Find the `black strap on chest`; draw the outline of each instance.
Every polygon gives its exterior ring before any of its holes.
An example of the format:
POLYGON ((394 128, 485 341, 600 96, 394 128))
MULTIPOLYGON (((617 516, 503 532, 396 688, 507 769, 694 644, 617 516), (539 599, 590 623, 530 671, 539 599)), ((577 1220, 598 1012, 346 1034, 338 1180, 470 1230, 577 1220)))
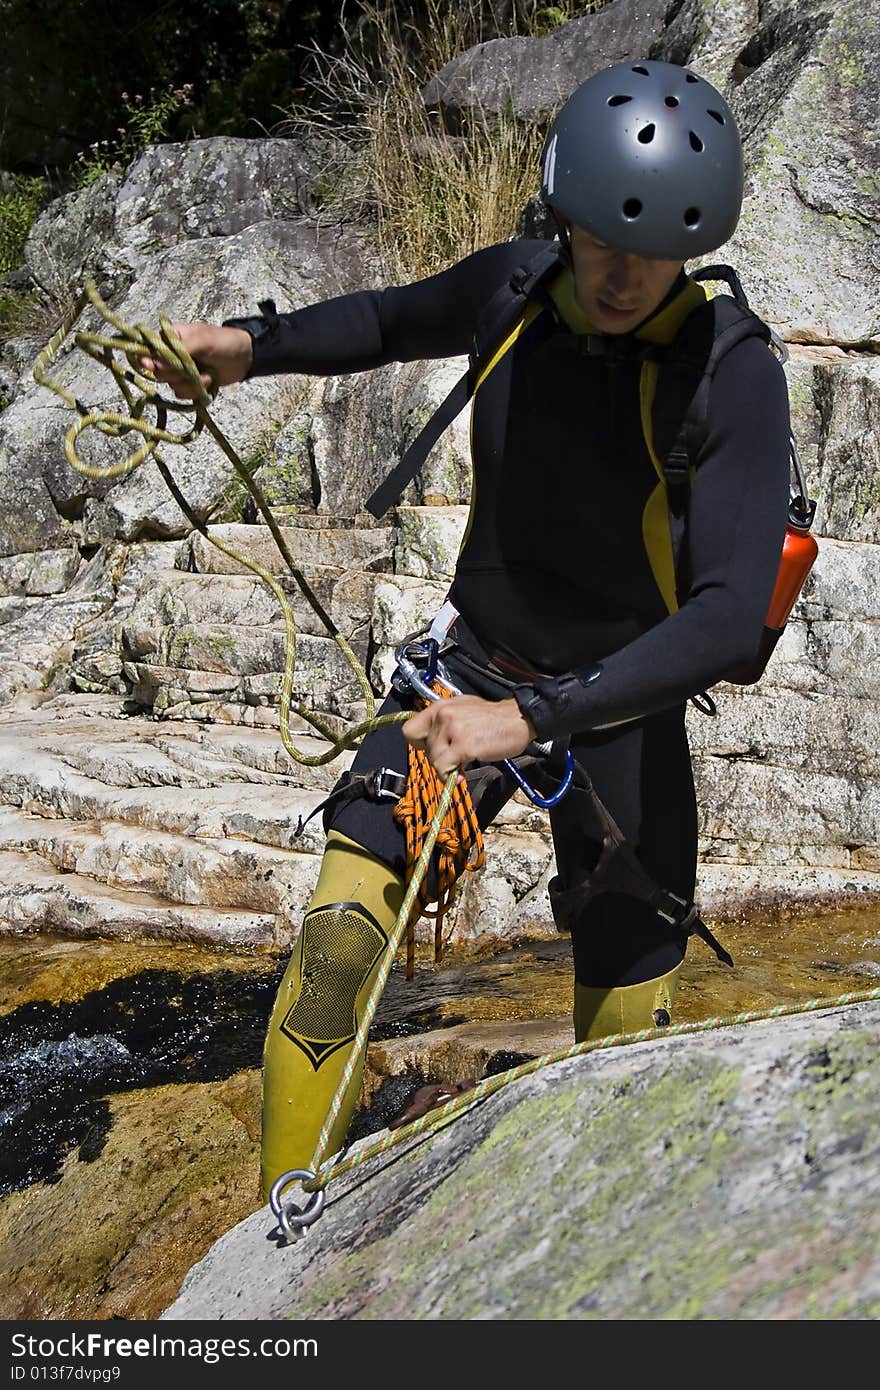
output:
POLYGON ((491 298, 476 327, 467 370, 453 387, 391 472, 366 501, 366 509, 378 520, 397 501, 423 465, 431 449, 473 395, 482 368, 497 348, 521 320, 529 301, 543 299, 546 295, 545 285, 562 267, 562 248, 557 241, 543 248, 525 264, 517 268, 491 298))
POLYGON ((659 351, 659 375, 652 413, 653 447, 662 467, 667 493, 670 531, 677 591, 681 598, 686 594, 689 582, 684 541, 686 531, 691 472, 698 464, 700 450, 706 438, 709 395, 718 364, 734 346, 748 337, 759 337, 768 344, 774 339, 771 328, 750 309, 737 275, 730 266, 717 265, 700 268, 690 274, 693 280, 725 281, 733 293, 715 296, 697 307, 684 322, 672 343, 659 351))

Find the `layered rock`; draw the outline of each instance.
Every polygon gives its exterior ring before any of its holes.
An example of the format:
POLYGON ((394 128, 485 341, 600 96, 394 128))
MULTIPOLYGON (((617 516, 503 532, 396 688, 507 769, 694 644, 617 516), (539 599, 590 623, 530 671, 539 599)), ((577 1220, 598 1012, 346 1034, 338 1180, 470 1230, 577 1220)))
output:
MULTIPOLYGON (((700 889, 707 912, 872 899, 878 888, 877 684, 876 20, 850 1, 686 0, 682 6, 615 2, 540 39, 494 40, 442 70, 426 97, 451 119, 504 93, 522 117, 538 120, 598 65, 646 52, 692 66, 722 88, 741 120, 748 179, 742 220, 728 248, 755 307, 790 340, 787 366, 794 425, 811 490, 816 497, 820 557, 781 643, 759 687, 719 687, 719 718, 689 714, 702 822, 700 889)), ((205 791, 226 755, 213 746, 231 734, 261 749, 241 755, 248 767, 274 742, 283 786, 312 793, 316 774, 284 753, 279 734, 279 686, 291 647, 278 601, 249 569, 193 531, 149 460, 126 477, 101 481, 68 466, 62 436, 72 421, 61 401, 29 378, 39 342, 22 338, 3 346, 12 403, 0 414, 0 697, 23 748, 40 724, 87 714, 95 747, 115 747, 120 713, 140 720, 142 747, 173 729, 179 751, 201 737, 205 791)), ((376 372, 323 380, 291 377, 259 379, 224 391, 211 412, 257 479, 315 596, 346 638, 378 697, 393 669, 393 648, 443 602, 470 501, 465 411, 437 447, 400 506, 377 524, 362 506, 465 366, 462 360, 387 365, 376 372)), ((156 323, 159 317, 218 320, 273 297, 280 310, 382 281, 369 230, 364 224, 323 228, 309 217, 315 189, 309 152, 293 141, 224 138, 147 149, 124 173, 54 203, 37 222, 28 243, 27 264, 35 281, 61 302, 87 270, 124 321, 156 323)), ((272 572, 289 599, 297 633, 293 699, 314 707, 336 732, 364 716, 369 698, 361 682, 276 554, 240 476, 206 431, 188 448, 164 450, 191 507, 218 539, 272 572)), ((544 885, 553 860, 546 820, 517 795, 487 838, 490 869, 465 881, 458 913, 466 931, 551 930, 544 885)), ((59 839, 38 835, 5 852, 23 855, 8 882, 6 929, 31 929, 68 909, 23 908, 57 869, 59 839)), ((64 819, 76 862, 100 881, 111 852, 86 852, 77 812, 58 812, 33 769, 3 794, 11 827, 25 805, 64 819)), ((175 896, 185 875, 158 875, 148 846, 117 807, 115 834, 133 871, 113 891, 175 896)), ((84 355, 62 349, 51 369, 59 384, 87 403, 119 406, 111 377, 84 355)), ((91 431, 77 444, 88 464, 105 464, 129 447, 91 431)), ((121 931, 116 908, 76 909, 69 923, 121 931)), ((209 909, 251 912, 232 871, 216 870, 231 891, 209 909)), ((236 927, 243 941, 289 939, 276 920, 236 927)), ((173 810, 156 809, 151 823, 161 837, 182 833, 173 810)), ((196 934, 216 930, 182 917, 168 930, 196 934)), ((308 726, 294 715, 294 740, 308 739, 308 726)), ((96 330, 94 310, 82 313, 78 327, 96 330)), ((163 933, 147 912, 144 931, 163 933)))

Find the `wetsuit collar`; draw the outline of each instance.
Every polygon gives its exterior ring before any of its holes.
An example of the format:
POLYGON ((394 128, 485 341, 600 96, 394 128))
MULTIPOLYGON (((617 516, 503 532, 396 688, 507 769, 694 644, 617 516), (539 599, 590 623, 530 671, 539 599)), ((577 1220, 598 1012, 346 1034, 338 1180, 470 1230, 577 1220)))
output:
POLYGON ((566 268, 554 279, 549 291, 561 319, 574 333, 611 337, 623 342, 633 339, 654 343, 668 343, 673 340, 682 324, 695 308, 707 298, 706 291, 701 284, 690 279, 683 270, 660 305, 632 333, 617 335, 604 335, 591 322, 577 303, 574 296, 574 278, 571 269, 566 268))

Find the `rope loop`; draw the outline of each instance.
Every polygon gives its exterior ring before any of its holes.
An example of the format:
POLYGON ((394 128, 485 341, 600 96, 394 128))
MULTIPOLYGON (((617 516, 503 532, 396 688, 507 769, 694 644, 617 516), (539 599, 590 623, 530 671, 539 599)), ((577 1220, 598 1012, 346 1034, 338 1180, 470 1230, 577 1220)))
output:
MULTIPOLYGON (((419 884, 418 899, 421 915, 434 919, 434 963, 441 961, 444 947, 443 924, 445 916, 454 901, 458 880, 465 871, 475 871, 483 866, 485 857, 483 835, 466 781, 456 773, 447 812, 436 836, 436 894, 430 891, 426 875, 419 884)), ((434 768, 423 749, 410 744, 408 748, 408 776, 406 790, 394 808, 393 819, 404 828, 406 840, 407 876, 411 875, 420 857, 444 791, 444 781, 434 768)), ((406 936, 406 979, 412 979, 415 966, 415 920, 408 924, 406 936)), ((431 687, 444 698, 451 697, 451 692, 438 680, 431 687)), ((421 708, 428 703, 422 699, 421 708)))
POLYGON ((191 526, 216 547, 252 573, 271 591, 283 613, 285 628, 285 662, 278 693, 280 732, 285 750, 294 761, 305 766, 322 766, 355 747, 375 728, 405 720, 406 713, 377 717, 375 695, 368 676, 347 640, 333 622, 292 557, 284 537, 256 481, 209 413, 218 391, 216 379, 206 388, 198 367, 168 318, 160 315, 158 332, 142 324, 130 326, 103 301, 93 281, 88 278, 69 315, 38 357, 33 369, 34 380, 55 393, 76 410, 78 417, 66 434, 64 447, 68 462, 79 474, 96 479, 113 479, 126 476, 151 457, 191 526), (203 518, 194 511, 178 486, 162 454, 160 445, 187 446, 207 428, 232 464, 266 522, 291 575, 341 651, 356 680, 365 703, 366 719, 337 736, 327 721, 292 699, 296 660, 296 626, 290 602, 277 578, 255 561, 211 534, 203 518), (85 405, 50 376, 48 371, 85 308, 90 305, 116 332, 112 335, 77 330, 72 337, 76 347, 111 372, 125 402, 125 413, 85 405), (89 464, 78 452, 79 439, 92 427, 108 437, 121 438, 132 432, 140 436, 140 444, 124 460, 104 465, 89 464), (188 376, 194 393, 193 400, 168 399, 160 391, 154 370, 133 368, 131 362, 145 356, 164 361, 171 368, 188 376), (296 747, 289 728, 292 711, 331 745, 326 751, 312 755, 296 747), (194 416, 186 428, 177 431, 167 428, 171 413, 194 416), (143 418, 148 410, 155 411, 155 424, 143 418))

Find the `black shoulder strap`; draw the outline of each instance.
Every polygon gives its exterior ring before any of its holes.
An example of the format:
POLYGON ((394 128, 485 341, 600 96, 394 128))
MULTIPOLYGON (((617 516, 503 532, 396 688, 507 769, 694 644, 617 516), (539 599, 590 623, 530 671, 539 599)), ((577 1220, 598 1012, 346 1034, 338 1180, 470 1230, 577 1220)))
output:
POLYGON ((697 307, 688 317, 660 360, 658 383, 652 414, 653 447, 662 466, 667 492, 674 565, 679 593, 686 591, 686 576, 682 573, 691 467, 695 465, 706 434, 709 393, 718 363, 740 340, 757 335, 769 344, 774 336, 769 326, 750 309, 736 273, 728 266, 707 266, 691 274, 696 280, 723 280, 731 287, 732 295, 720 294, 697 307))
POLYGON ((547 281, 561 266, 561 246, 557 241, 543 248, 525 264, 517 268, 491 298, 477 325, 469 358, 469 367, 431 417, 391 472, 366 501, 366 508, 377 520, 394 504, 419 471, 433 446, 472 396, 483 364, 521 319, 528 301, 539 297, 547 281))

